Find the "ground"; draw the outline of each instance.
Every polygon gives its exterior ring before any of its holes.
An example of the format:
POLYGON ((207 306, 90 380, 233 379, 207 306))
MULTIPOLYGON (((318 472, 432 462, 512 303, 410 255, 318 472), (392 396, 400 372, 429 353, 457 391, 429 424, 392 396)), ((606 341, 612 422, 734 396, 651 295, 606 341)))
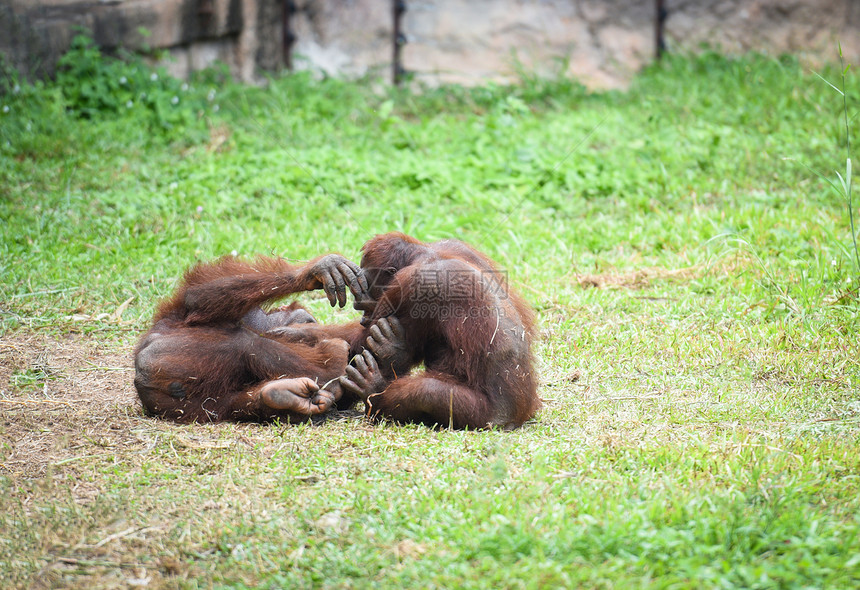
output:
MULTIPOLYGON (((186 84, 140 63, 117 62, 81 47, 57 81, 32 86, 7 74, 0 81, 0 587, 23 588, 404 588, 839 588, 860 586, 860 256, 850 172, 859 130, 857 77, 843 66, 810 74, 791 57, 670 56, 641 73, 627 92, 588 93, 573 80, 526 77, 520 86, 447 87, 416 92, 298 74, 274 78, 262 89, 233 84, 212 71, 186 84), (416 425, 369 424, 356 411, 311 424, 175 424, 144 417, 133 392, 131 352, 160 300, 171 293, 188 265, 230 253, 279 255, 297 263, 333 251, 357 261, 366 239, 396 229, 428 241, 458 237, 488 254, 537 312, 536 358, 544 407, 536 418, 515 431, 452 431, 416 425)), ((322 293, 297 297, 323 323, 355 320, 358 312, 330 308, 322 293)))

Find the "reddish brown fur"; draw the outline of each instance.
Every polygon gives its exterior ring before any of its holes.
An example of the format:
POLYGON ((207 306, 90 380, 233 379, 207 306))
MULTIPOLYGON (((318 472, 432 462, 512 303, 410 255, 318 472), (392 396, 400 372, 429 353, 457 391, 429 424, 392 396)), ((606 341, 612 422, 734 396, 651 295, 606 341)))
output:
POLYGON ((351 356, 360 352, 373 321, 394 315, 404 327, 406 344, 412 355, 411 360, 400 367, 380 367, 389 382, 385 391, 370 396, 367 401, 369 415, 459 428, 516 427, 532 417, 540 407, 531 349, 534 321, 534 313, 521 297, 507 288, 503 277, 489 258, 460 241, 448 240, 427 244, 400 233, 391 233, 374 237, 364 245, 361 265, 370 283, 370 295, 376 302, 365 307, 365 317, 361 322, 369 326, 352 341, 351 356), (423 361, 426 371, 416 374, 407 373, 423 361), (464 284, 466 288, 464 293, 454 291, 464 284))
POLYGON ((151 328, 141 339, 135 350, 135 385, 145 410, 150 414, 182 422, 233 420, 264 420, 276 417, 304 421, 309 415, 270 408, 263 403, 260 393, 265 384, 277 379, 300 377, 315 379, 320 386, 342 374, 347 363, 348 341, 353 341, 362 330, 358 324, 325 327, 314 324, 311 316, 296 303, 265 315, 258 306, 293 293, 323 287, 316 271, 323 256, 303 266, 294 266, 281 259, 261 257, 250 263, 227 256, 213 263, 199 264, 188 271, 174 294, 159 305, 151 328))

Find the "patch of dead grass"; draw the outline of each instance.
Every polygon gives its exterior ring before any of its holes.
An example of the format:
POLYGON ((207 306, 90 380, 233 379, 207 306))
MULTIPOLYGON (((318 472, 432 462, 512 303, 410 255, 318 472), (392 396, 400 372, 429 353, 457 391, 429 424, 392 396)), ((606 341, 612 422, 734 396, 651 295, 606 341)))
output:
POLYGON ((748 256, 740 251, 730 257, 726 257, 708 265, 698 264, 676 269, 670 269, 662 267, 648 267, 622 272, 612 271, 592 274, 586 273, 573 273, 574 280, 583 288, 614 289, 641 289, 649 287, 653 283, 659 281, 682 282, 700 279, 709 274, 717 276, 734 276, 742 272, 748 271, 754 261, 748 256))
POLYGON ((618 288, 639 289, 647 287, 655 280, 673 280, 680 281, 689 280, 700 277, 704 271, 700 265, 677 269, 667 269, 659 267, 653 267, 618 273, 584 274, 575 274, 574 278, 582 288, 618 288))
POLYGON ((46 338, 37 334, 17 333, 0 339, 0 434, 8 446, 3 452, 0 471, 13 477, 31 478, 44 476, 51 465, 67 464, 83 457, 110 453, 117 447, 141 446, 133 431, 140 427, 143 416, 132 386, 133 370, 129 351, 109 349, 92 340, 73 334, 58 338, 46 338), (22 374, 32 377, 21 381, 22 374))
MULTIPOLYGON (((73 476, 75 464, 145 455, 161 441, 168 440, 176 453, 218 451, 239 445, 247 450, 272 437, 272 427, 258 424, 182 425, 145 417, 133 386, 132 348, 102 344, 88 337, 74 334, 58 337, 22 332, 0 338, 0 439, 5 445, 0 448, 0 474, 14 478, 35 479, 62 472, 73 476), (36 376, 21 379, 21 375, 36 376)), ((97 494, 98 487, 78 481, 71 486, 79 500, 85 501, 97 494)), ((330 421, 360 421, 362 414, 355 410, 325 417, 330 421)))
MULTIPOLYGON (((268 495, 277 494, 277 473, 256 473, 252 466, 298 442, 284 442, 300 436, 305 441, 318 435, 314 428, 293 432, 290 427, 254 424, 180 425, 144 416, 133 386, 132 347, 105 344, 84 335, 48 336, 31 332, 18 332, 0 338, 0 474, 10 484, 0 505, 7 518, 26 525, 8 532, 17 538, 18 556, 11 556, 12 571, 4 575, 0 566, 0 587, 55 588, 173 587, 180 579, 195 580, 214 556, 210 541, 228 522, 237 522, 252 513, 264 518, 268 495), (219 479, 210 496, 201 493, 209 480, 226 470, 254 473, 246 480, 219 479), (181 489, 201 502, 180 503, 165 489, 181 489), (140 492, 132 489, 146 481, 145 469, 154 469, 159 475, 140 492), (171 473, 182 473, 182 479, 160 478, 165 465, 171 473), (115 464, 121 475, 102 475, 111 473, 115 464), (129 499, 134 498, 135 508, 125 507, 129 499), (247 467, 241 467, 247 457, 254 457, 247 467)), ((361 421, 358 412, 332 416, 331 421, 361 421)))

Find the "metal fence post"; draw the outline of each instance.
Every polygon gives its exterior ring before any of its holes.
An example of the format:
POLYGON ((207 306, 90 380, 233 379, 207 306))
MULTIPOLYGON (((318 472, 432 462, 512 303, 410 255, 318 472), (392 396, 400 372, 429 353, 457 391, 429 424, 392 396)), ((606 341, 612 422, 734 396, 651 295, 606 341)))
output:
POLYGON ((407 9, 405 0, 392 0, 393 20, 393 62, 392 66, 393 70, 392 75, 394 85, 399 85, 405 76, 406 72, 403 67, 401 54, 402 48, 407 42, 406 36, 402 33, 402 18, 407 9))
POLYGON ((282 57, 285 67, 291 70, 293 69, 292 56, 292 47, 296 40, 296 36, 292 29, 292 21, 296 11, 296 6, 294 0, 284 0, 283 5, 282 51, 282 57))
POLYGON ((668 16, 668 10, 665 5, 665 0, 656 0, 655 37, 655 54, 658 61, 666 51, 664 35, 664 30, 665 22, 668 16))

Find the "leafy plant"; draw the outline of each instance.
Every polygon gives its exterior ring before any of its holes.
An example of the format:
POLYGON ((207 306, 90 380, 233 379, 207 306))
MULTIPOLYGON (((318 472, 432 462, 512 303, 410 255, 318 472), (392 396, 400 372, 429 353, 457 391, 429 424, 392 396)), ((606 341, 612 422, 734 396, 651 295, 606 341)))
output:
MULTIPOLYGON (((67 109, 75 116, 90 119, 100 116, 121 116, 139 119, 151 129, 170 130, 178 128, 204 129, 203 118, 218 108, 212 102, 212 91, 190 82, 183 82, 167 74, 163 67, 154 68, 143 62, 140 57, 127 52, 121 52, 119 57, 105 56, 90 37, 80 34, 73 39, 70 49, 59 61, 56 82, 64 97, 67 109)), ((196 79, 202 80, 205 74, 196 79)))

